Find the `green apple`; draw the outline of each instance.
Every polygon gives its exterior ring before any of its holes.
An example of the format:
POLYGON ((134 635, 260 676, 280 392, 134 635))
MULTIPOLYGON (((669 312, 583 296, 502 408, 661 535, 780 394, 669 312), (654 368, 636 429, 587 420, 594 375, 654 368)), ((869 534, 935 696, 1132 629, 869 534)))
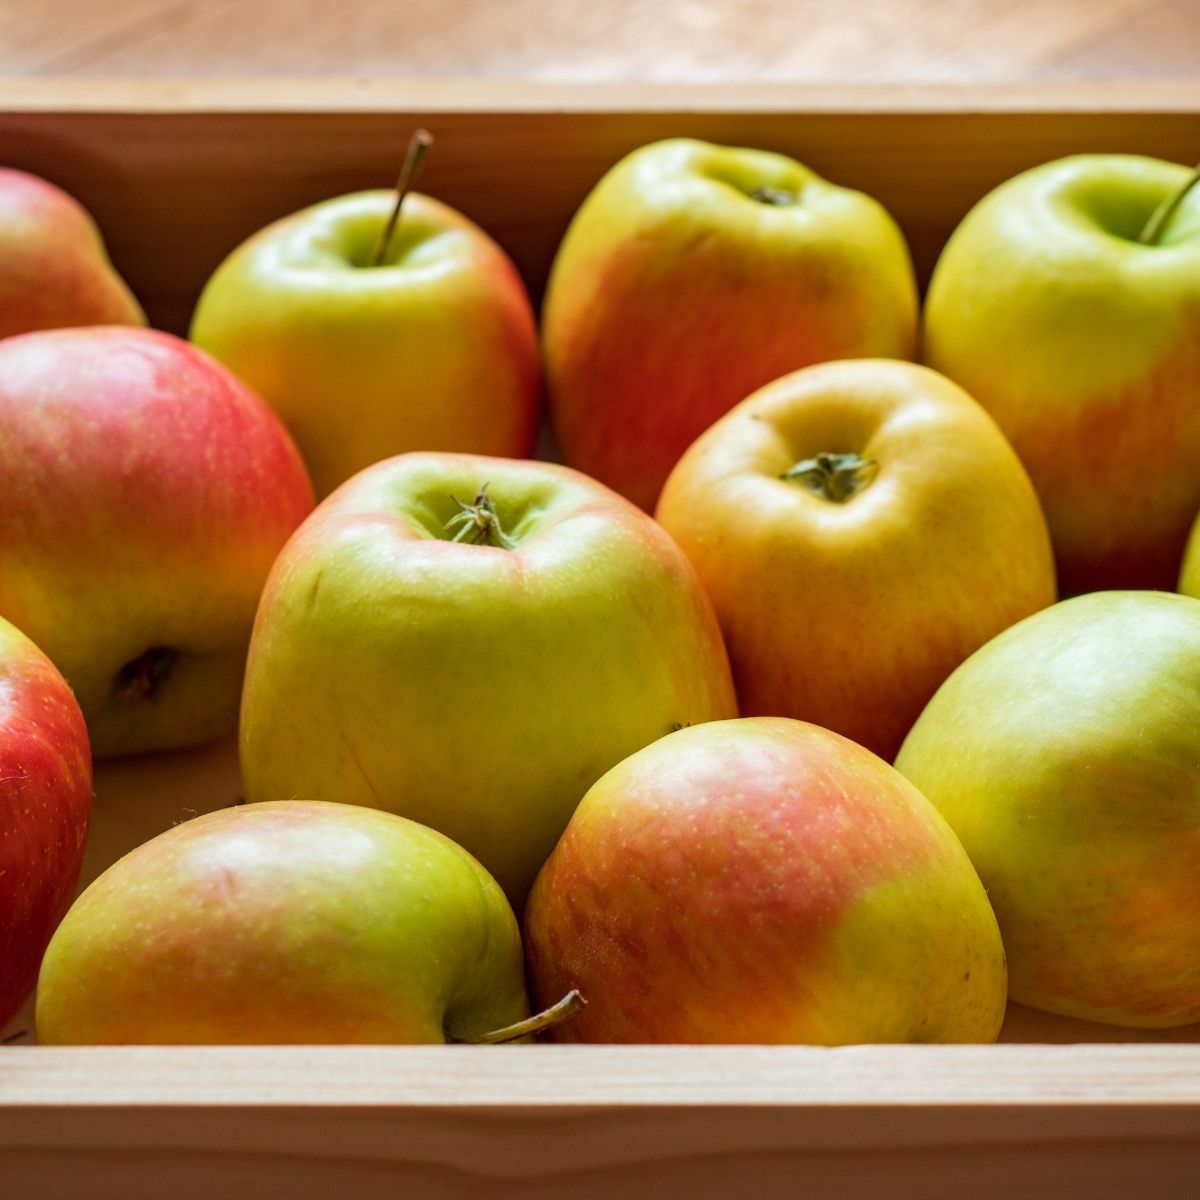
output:
POLYGON ((895 765, 940 809, 974 861, 995 909, 1008 954, 1012 997, 1024 1003, 1064 1015, 1133 1026, 1167 1027, 1200 1019, 1200 601, 1159 592, 1109 592, 1078 597, 1038 613, 1000 635, 965 662, 939 690, 908 736, 895 765))
POLYGON ((1045 509, 1057 556, 1061 584, 1067 593, 1115 587, 1173 587, 1190 525, 1200 507, 1200 215, 1200 193, 1187 196, 1163 227, 1148 230, 1154 214, 1187 184, 1190 173, 1183 166, 1142 157, 1110 154, 1078 156, 1042 165, 1003 184, 976 205, 949 240, 932 276, 924 312, 924 361, 959 382, 994 416, 1028 469, 1045 509))
POLYGON ((148 330, 112 326, 35 332, 0 340, 0 613, 34 640, 67 678, 87 719, 93 750, 99 757, 205 742, 235 727, 246 651, 258 596, 276 554, 313 505, 312 490, 295 447, 269 408, 224 368, 179 338, 148 330))
POLYGON ((42 954, 73 896, 84 854, 92 803, 92 764, 84 718, 65 680, 45 655, 11 624, 0 618, 0 1028, 13 1015, 34 985, 42 954))
POLYGON ((851 738, 890 761, 929 698, 954 668, 993 635, 1056 599, 1053 557, 1045 522, 1026 472, 995 424, 960 387, 917 364, 883 360, 849 360, 812 366, 774 381, 731 410, 694 443, 670 474, 656 516, 688 554, 712 600, 728 647, 741 713, 806 719, 851 738))
POLYGON ((143 311, 109 261, 99 230, 87 212, 68 194, 47 181, 21 171, 0 167, 0 338, 45 329, 94 325, 145 325, 143 311))
POLYGON ((410 193, 382 264, 371 266, 373 252, 397 200, 394 193, 380 190, 334 198, 273 223, 232 252, 205 287, 194 315, 190 338, 232 369, 274 408, 297 441, 321 497, 369 463, 409 450, 453 450, 522 458, 532 453, 538 417, 539 371, 535 324, 528 296, 513 264, 495 242, 459 212, 423 195, 410 193))
POLYGON ((777 154, 679 139, 646 145, 619 162, 598 184, 575 216, 554 261, 543 310, 543 344, 552 422, 565 459, 650 510, 672 466, 696 437, 735 404, 775 377, 821 360, 861 357, 910 358, 914 350, 917 298, 909 255, 902 233, 881 205, 866 195, 830 184, 797 162, 777 154))
POLYGON ((596 482, 561 466, 463 455, 410 453, 366 469, 318 507, 284 549, 273 569, 257 615, 247 669, 239 735, 243 778, 249 800, 342 800, 397 812, 443 831, 480 859, 518 907, 585 790, 614 763, 679 726, 733 716, 736 708, 724 647, 709 603, 683 553, 652 519, 596 482))
POLYGON ((347 805, 294 802, 219 810, 174 827, 120 859, 81 895, 51 940, 39 978, 36 1015, 39 1042, 47 1044, 373 1042, 430 1043, 473 1040, 522 1019, 528 1013, 518 924, 500 888, 470 855, 438 833, 394 815, 347 805))
POLYGON ((850 1043, 995 1041, 1006 1009, 1005 962, 996 920, 979 879, 954 835, 929 802, 892 767, 855 743, 817 726, 781 718, 752 718, 686 729, 641 750, 606 773, 585 796, 533 888, 526 915, 527 955, 534 994, 549 996, 565 986, 581 989, 588 1009, 556 1033, 563 1040, 622 1042, 850 1043))

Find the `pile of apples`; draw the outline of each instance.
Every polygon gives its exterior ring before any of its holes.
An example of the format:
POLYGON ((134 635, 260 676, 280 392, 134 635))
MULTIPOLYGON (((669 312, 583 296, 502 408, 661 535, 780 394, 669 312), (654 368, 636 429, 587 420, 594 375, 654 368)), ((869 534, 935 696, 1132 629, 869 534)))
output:
POLYGON ((495 1042, 540 1033, 565 1041, 841 1042, 994 1041, 1010 997, 1049 1011, 1129 1026, 1200 1021, 1200 538, 1186 546, 1200 506, 1200 192, 1183 166, 1123 155, 1073 157, 1032 169, 981 199, 944 248, 921 310, 904 235, 881 205, 776 154, 675 140, 642 147, 612 168, 581 207, 557 253, 539 328, 520 277, 499 245, 462 215, 409 189, 428 139, 418 136, 397 189, 340 197, 276 222, 233 251, 200 296, 188 341, 150 330, 78 203, 44 180, 0 170, 0 1023, 37 987, 37 1036, 45 1043, 495 1042), (211 741, 237 726, 246 802, 180 824, 123 857, 72 902, 88 828, 93 760, 211 741), (533 461, 542 392, 564 462, 533 461))

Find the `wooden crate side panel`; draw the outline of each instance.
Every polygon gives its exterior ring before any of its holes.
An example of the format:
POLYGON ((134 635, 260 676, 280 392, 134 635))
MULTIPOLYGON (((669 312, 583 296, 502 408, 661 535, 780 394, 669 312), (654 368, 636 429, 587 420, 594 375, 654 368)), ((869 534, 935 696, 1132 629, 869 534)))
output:
POLYGON ((1040 162, 1074 152, 1125 151, 1191 161, 1200 142, 1200 111, 929 112, 855 111, 555 111, 419 110, 408 111, 202 112, 0 111, 0 161, 45 175, 80 197, 97 216, 118 266, 159 325, 182 332, 204 280, 233 245, 271 220, 332 195, 390 183, 410 130, 419 121, 431 126, 439 140, 420 186, 475 218, 511 252, 535 295, 539 293, 557 242, 579 203, 606 168, 636 146, 664 137, 684 135, 764 147, 794 155, 834 181, 873 193, 895 214, 909 239, 920 276, 925 278, 949 232, 974 201, 1003 179, 1040 162))

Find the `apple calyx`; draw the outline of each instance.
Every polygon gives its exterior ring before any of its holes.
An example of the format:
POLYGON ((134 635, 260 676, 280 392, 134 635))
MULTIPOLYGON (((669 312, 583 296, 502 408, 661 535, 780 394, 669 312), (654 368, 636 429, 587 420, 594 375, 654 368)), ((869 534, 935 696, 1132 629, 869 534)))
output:
POLYGON ((779 477, 784 481, 801 483, 810 491, 824 499, 836 503, 843 503, 868 486, 879 472, 876 460, 864 459, 854 452, 838 454, 824 452, 796 463, 779 477))
POLYGON ((751 198, 761 203, 781 207, 792 206, 799 203, 799 197, 797 193, 785 189, 762 185, 753 189, 750 193, 751 198))
POLYGON ((372 253, 369 263, 370 267, 379 267, 384 263, 399 220, 403 203, 421 169, 426 154, 433 142, 432 136, 426 129, 418 128, 412 135, 395 185, 396 199, 392 210, 372 253))
POLYGON ((472 504, 467 504, 451 494, 451 499, 458 507, 460 511, 444 524, 446 531, 453 531, 452 542, 485 545, 512 550, 516 544, 503 529, 493 502, 487 494, 488 483, 484 482, 480 487, 472 504))
POLYGON ((526 1019, 476 1037, 464 1040, 464 1044, 501 1044, 518 1040, 530 1036, 563 1022, 577 1014, 587 1005, 579 989, 572 989, 559 1001, 545 1010, 526 1019))
POLYGON ((114 690, 117 700, 124 703, 132 703, 154 699, 171 674, 178 659, 178 651, 170 647, 152 646, 137 657, 124 664, 118 671, 115 679, 114 690))
POLYGON ((1138 242, 1144 245, 1153 246, 1157 244, 1184 200, 1200 179, 1200 164, 1198 164, 1184 184, 1161 203, 1154 211, 1139 235, 1138 242))

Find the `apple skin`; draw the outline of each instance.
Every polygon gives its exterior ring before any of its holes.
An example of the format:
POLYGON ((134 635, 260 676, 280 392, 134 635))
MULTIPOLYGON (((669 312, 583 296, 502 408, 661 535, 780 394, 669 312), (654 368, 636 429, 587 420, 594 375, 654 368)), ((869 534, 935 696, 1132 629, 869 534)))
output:
POLYGON ((175 827, 123 857, 83 893, 52 938, 39 979, 36 1016, 39 1041, 45 1044, 434 1043, 468 1039, 523 1019, 528 1013, 518 924, 502 892, 479 864, 449 839, 404 818, 347 805, 293 802, 219 810, 175 827))
POLYGON ((84 718, 65 680, 45 655, 10 623, 0 619, 0 1027, 12 1017, 33 987, 44 950, 73 896, 82 861, 89 826, 92 797, 92 764, 84 718))
POLYGON ((1164 593, 1112 592, 1077 597, 1027 619, 981 649, 947 680, 909 734, 895 765, 941 810, 973 859, 994 906, 1009 958, 1012 997, 1023 1003, 1060 1014, 1130 1026, 1165 1027, 1200 1021, 1200 826, 1196 766, 1200 759, 1200 601, 1164 593))
POLYGON ((609 1042, 758 1043, 952 1042, 995 1041, 1005 1012, 1005 957, 988 899, 965 853, 935 809, 889 765, 837 733, 785 718, 746 718, 683 730, 646 748, 608 771, 587 793, 534 886, 525 919, 527 960, 533 994, 544 997, 577 986, 589 1002, 583 1012, 554 1032, 559 1040, 609 1042))
POLYGON ((168 334, 119 326, 30 333, 0 341, 0 613, 29 635, 67 677, 83 710, 97 757, 205 742, 235 727, 245 655, 259 593, 276 553, 314 504, 300 456, 276 418, 252 392, 208 356, 168 334))
POLYGON ((0 167, 0 338, 43 329, 115 324, 145 325, 145 316, 134 297, 111 265, 95 222, 75 199, 48 181, 18 170, 0 167))
POLYGON ((189 335, 255 389, 283 419, 303 453, 320 497, 361 469, 386 457, 413 450, 448 450, 519 458, 531 455, 537 431, 540 378, 535 320, 525 288, 512 262, 487 234, 456 211, 422 194, 409 193, 385 265, 365 267, 394 203, 395 193, 381 190, 343 196, 298 212, 260 231, 230 255, 203 289, 189 335))
POLYGON ((438 829, 472 852, 502 885, 517 910, 582 794, 611 765, 675 727, 737 714, 726 656, 711 608, 686 558, 653 520, 601 485, 562 466, 461 455, 413 453, 368 468, 323 502, 282 551, 264 590, 250 647, 240 729, 242 775, 249 800, 337 800, 388 809, 438 829), (453 498, 471 499, 485 481, 503 527, 515 540, 515 548, 454 543, 443 526, 457 511, 453 498))
POLYGON ((797 162, 776 154, 677 139, 647 145, 623 159, 598 183, 573 220, 553 264, 543 311, 543 350, 552 420, 565 460, 650 510, 668 473, 694 439, 732 406, 775 377, 816 362, 835 358, 914 356, 917 295, 904 237, 882 206, 866 195, 827 183, 797 162), (759 203, 750 194, 760 186, 799 196, 798 204, 759 203))
POLYGON ((848 736, 890 761, 930 696, 957 665, 999 631, 1055 601, 1054 565, 1046 526, 1031 484, 1015 454, 987 414, 958 387, 922 366, 881 360, 852 360, 813 366, 776 380, 740 404, 698 439, 675 467, 659 501, 657 517, 690 558, 713 602, 728 648, 742 715, 782 715, 813 722, 848 736), (877 474, 841 503, 781 476, 796 464, 824 452, 853 452, 877 465, 877 474))
POLYGON ((1156 207, 1185 183, 1190 172, 1177 164, 1126 155, 1083 155, 1045 164, 1006 182, 978 203, 952 235, 933 272, 925 308, 923 361, 959 382, 994 416, 1022 459, 1040 495, 1055 546, 1061 586, 1066 594, 1109 588, 1172 588, 1190 527, 1200 503, 1200 306, 1200 192, 1187 198, 1157 246, 1139 245, 1136 238, 1156 207))

